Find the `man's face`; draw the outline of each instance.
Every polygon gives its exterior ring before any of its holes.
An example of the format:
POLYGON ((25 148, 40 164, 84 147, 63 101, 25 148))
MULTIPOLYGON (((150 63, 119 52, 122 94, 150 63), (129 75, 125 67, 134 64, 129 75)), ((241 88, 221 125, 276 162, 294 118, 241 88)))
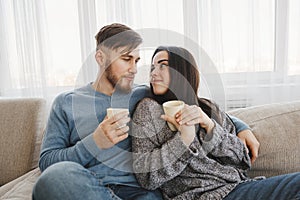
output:
POLYGON ((125 53, 116 52, 111 55, 110 54, 110 59, 108 59, 106 63, 107 69, 105 70, 105 74, 108 81, 110 82, 114 89, 118 88, 122 91, 127 93, 131 91, 132 86, 134 82, 135 75, 137 72, 137 63, 140 58, 139 51, 140 50, 136 49, 132 51, 125 53))

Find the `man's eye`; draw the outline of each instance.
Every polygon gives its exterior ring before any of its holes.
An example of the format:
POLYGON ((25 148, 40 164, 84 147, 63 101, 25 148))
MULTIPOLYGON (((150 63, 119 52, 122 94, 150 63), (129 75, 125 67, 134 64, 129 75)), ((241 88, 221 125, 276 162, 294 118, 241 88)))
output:
POLYGON ((125 57, 124 56, 123 60, 128 61, 130 61, 132 59, 125 57))

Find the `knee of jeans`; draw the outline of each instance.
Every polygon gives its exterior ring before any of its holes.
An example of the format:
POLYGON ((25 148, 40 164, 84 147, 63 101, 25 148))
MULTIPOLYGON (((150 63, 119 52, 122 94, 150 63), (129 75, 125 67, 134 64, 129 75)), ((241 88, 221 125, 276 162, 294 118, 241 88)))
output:
POLYGON ((52 186, 51 185, 55 186, 57 182, 58 181, 66 179, 72 179, 72 178, 76 179, 76 177, 74 176, 72 176, 73 172, 77 171, 83 168, 80 164, 74 162, 64 161, 63 162, 59 162, 54 164, 50 166, 43 172, 39 178, 36 183, 37 186, 42 185, 44 186, 47 185, 48 189, 52 189, 48 187, 52 186))
POLYGON ((300 172, 295 172, 297 173, 293 173, 289 175, 292 177, 292 180, 289 181, 293 187, 298 186, 300 189, 300 172))
POLYGON ((43 175, 46 177, 48 177, 48 176, 52 178, 55 177, 59 177, 60 179, 65 176, 67 176, 69 177, 72 172, 75 172, 79 170, 84 169, 84 167, 77 163, 68 161, 62 161, 64 162, 59 162, 52 165, 47 168, 42 174, 43 175))

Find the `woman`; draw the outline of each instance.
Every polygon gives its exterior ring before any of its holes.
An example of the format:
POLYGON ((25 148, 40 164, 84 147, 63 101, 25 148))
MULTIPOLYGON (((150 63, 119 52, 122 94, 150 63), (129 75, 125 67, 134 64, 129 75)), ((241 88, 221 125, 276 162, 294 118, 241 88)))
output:
POLYGON ((291 199, 300 195, 300 173, 260 180, 252 180, 246 176, 245 171, 250 168, 251 162, 246 149, 241 141, 236 135, 235 128, 230 118, 211 101, 197 97, 199 82, 199 76, 196 63, 192 55, 185 49, 178 47, 159 47, 154 53, 152 59, 151 74, 151 90, 154 96, 142 100, 137 107, 133 117, 133 167, 139 182, 144 188, 153 189, 160 188, 165 199, 248 199, 268 199, 272 193, 276 199, 291 199), (174 119, 163 114, 162 104, 167 101, 176 99, 181 100, 188 104, 174 119), (172 132, 165 122, 170 122, 175 125, 178 131, 172 132), (192 114, 186 111, 191 110, 189 105, 194 105, 194 111, 192 114), (190 121, 192 115, 197 117, 198 121, 190 121))

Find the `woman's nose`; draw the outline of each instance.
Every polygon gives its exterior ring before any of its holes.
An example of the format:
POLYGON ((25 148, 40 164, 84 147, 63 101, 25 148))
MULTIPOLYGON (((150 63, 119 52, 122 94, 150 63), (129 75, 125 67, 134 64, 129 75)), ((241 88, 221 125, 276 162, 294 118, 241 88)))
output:
POLYGON ((158 72, 157 67, 154 67, 151 71, 150 75, 152 76, 156 76, 158 72))

